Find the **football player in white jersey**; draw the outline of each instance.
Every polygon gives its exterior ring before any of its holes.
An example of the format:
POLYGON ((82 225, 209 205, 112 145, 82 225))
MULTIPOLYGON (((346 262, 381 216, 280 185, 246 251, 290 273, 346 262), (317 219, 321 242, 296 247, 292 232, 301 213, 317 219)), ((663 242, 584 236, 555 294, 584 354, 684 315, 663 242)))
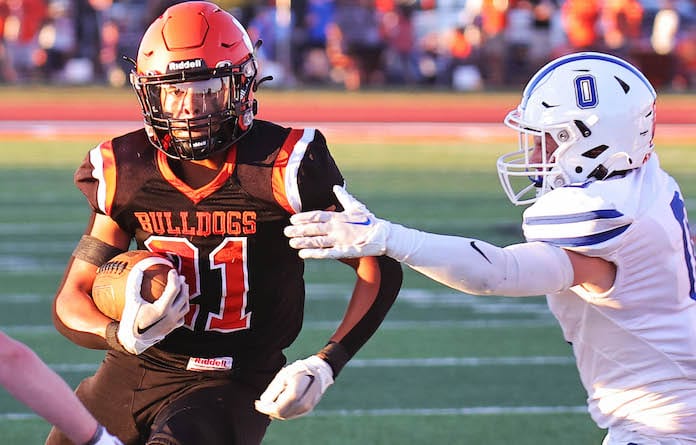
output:
POLYGON ((554 60, 537 72, 526 86, 520 105, 508 114, 504 123, 519 133, 519 151, 502 156, 496 164, 504 190, 514 204, 532 204, 523 214, 523 230, 527 242, 501 248, 480 240, 421 232, 379 219, 341 187, 334 189, 343 205, 344 212, 310 212, 294 215, 285 233, 302 258, 339 258, 387 254, 436 281, 465 292, 479 295, 530 296, 546 294, 549 307, 561 325, 566 340, 572 343, 590 414, 599 427, 608 429, 604 445, 696 444, 696 319, 695 258, 683 196, 678 185, 661 167, 653 148, 656 92, 641 71, 622 59, 600 53, 575 53, 554 60))

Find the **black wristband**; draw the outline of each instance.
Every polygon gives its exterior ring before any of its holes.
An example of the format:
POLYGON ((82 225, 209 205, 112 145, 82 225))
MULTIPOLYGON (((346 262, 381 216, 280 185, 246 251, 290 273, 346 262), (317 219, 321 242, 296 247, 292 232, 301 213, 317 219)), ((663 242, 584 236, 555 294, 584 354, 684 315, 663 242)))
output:
POLYGON ((111 349, 122 352, 127 352, 123 345, 119 342, 117 334, 119 327, 119 321, 111 321, 107 326, 105 332, 105 339, 107 344, 111 349))
POLYGON ((342 369, 351 357, 343 346, 339 343, 333 342, 329 342, 326 346, 319 351, 316 355, 326 361, 332 369, 334 379, 336 378, 342 369))
POLYGON ((83 235, 77 245, 72 254, 76 258, 83 260, 99 267, 118 254, 124 252, 124 250, 116 247, 104 242, 97 238, 89 235, 83 235))
POLYGON ((83 445, 92 445, 97 444, 105 430, 104 426, 100 424, 99 423, 95 432, 88 442, 87 442, 83 445))

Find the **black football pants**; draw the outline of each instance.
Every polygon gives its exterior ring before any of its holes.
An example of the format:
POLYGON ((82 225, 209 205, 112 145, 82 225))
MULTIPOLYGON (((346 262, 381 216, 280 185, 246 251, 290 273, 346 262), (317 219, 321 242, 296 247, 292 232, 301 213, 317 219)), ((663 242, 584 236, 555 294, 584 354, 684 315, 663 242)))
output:
MULTIPOLYGON (((138 356, 108 350, 103 363, 94 375, 83 380, 76 390, 78 396, 97 419, 113 434, 117 436, 127 445, 259 445, 271 420, 255 410, 254 403, 283 363, 282 355, 270 361, 261 370, 194 372, 185 370, 184 358, 173 359, 171 354, 148 350, 146 354, 138 356)), ((72 444, 58 429, 52 428, 45 445, 67 445, 72 444)))

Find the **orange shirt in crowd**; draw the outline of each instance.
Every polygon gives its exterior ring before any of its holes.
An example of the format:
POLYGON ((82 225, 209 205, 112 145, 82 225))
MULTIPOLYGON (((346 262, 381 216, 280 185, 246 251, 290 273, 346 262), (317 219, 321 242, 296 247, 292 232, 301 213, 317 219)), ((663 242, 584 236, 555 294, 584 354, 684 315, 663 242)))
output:
POLYGON ((644 10, 642 4, 637 0, 604 0, 604 5, 602 13, 602 20, 605 36, 605 40, 609 47, 616 48, 624 45, 627 41, 636 40, 641 36, 641 26, 644 10))
POLYGON ((597 44, 599 36, 597 28, 597 24, 601 14, 601 5, 599 0, 566 0, 562 7, 561 14, 564 27, 570 46, 578 48, 590 47, 597 44))
POLYGON ((504 31, 506 24, 506 16, 509 5, 508 0, 482 0, 481 13, 480 11, 482 22, 481 27, 485 36, 489 36, 498 35, 504 31))
POLYGON ((471 54, 472 50, 472 46, 463 29, 461 28, 457 28, 451 33, 450 42, 450 52, 452 57, 456 59, 464 59, 468 58, 471 54))

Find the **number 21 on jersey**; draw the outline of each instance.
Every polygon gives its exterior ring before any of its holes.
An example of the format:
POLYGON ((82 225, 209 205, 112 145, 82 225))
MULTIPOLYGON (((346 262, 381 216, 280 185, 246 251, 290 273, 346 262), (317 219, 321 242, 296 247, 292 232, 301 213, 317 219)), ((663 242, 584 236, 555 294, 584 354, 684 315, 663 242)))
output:
MULTIPOLYGON (((205 331, 231 332, 250 328, 251 314, 247 312, 248 280, 247 257, 247 237, 227 237, 209 254, 208 261, 210 270, 220 270, 222 295, 221 294, 219 311, 206 313, 205 331)), ((180 260, 180 274, 184 276, 189 287, 190 300, 201 294, 201 281, 199 267, 199 249, 184 238, 176 238, 153 236, 148 239, 145 244, 150 251, 176 255, 180 260)), ((200 315, 200 304, 191 304, 185 320, 185 326, 193 329, 196 320, 200 315)))

